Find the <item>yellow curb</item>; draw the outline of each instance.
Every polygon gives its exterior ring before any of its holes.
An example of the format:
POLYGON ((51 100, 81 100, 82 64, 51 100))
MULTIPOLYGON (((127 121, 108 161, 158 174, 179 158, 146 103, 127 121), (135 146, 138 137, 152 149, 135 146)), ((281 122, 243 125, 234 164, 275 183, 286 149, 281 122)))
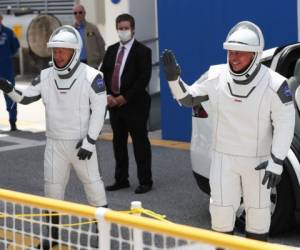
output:
MULTIPOLYGON (((188 150, 190 149, 190 143, 182 142, 178 141, 166 140, 150 138, 149 140, 150 140, 151 145, 156 146, 171 148, 177 149, 188 150)), ((99 135, 98 140, 112 141, 113 135, 112 133, 106 133, 99 135)), ((130 143, 131 145, 132 141, 130 137, 129 136, 128 143, 130 143)))
MULTIPOLYGON (((156 146, 171 148, 175 149, 188 150, 190 149, 190 143, 183 142, 170 140, 163 140, 161 139, 149 138, 151 145, 156 146)), ((43 129, 35 123, 26 121, 17 121, 17 125, 19 129, 29 129, 27 128, 41 130, 43 129)), ((112 141, 113 135, 112 133, 102 133, 98 138, 99 140, 112 141)), ((9 125, 8 121, 0 120, 0 125, 9 126, 9 125)), ((128 143, 133 143, 129 135, 128 143)))

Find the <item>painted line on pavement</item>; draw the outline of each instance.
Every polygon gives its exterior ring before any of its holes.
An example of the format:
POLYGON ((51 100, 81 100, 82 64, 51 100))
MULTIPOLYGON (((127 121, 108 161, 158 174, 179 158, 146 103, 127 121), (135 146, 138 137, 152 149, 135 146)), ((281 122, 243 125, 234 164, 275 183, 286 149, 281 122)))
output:
POLYGON ((0 147, 0 152, 4 152, 7 151, 20 149, 33 147, 42 146, 46 144, 46 142, 45 140, 41 141, 35 140, 26 139, 18 137, 11 136, 6 134, 1 134, 0 137, 1 141, 10 142, 8 143, 13 143, 13 145, 11 145, 0 147))

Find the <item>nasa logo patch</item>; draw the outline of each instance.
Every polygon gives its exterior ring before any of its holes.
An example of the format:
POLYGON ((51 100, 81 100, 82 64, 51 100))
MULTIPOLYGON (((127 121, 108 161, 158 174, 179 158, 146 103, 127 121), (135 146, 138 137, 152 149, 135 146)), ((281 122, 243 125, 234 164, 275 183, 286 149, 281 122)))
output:
POLYGON ((103 79, 97 78, 96 80, 96 84, 99 88, 103 88, 104 83, 103 79))
POLYGON ((283 88, 284 93, 287 97, 291 97, 292 95, 291 91, 287 84, 284 86, 284 90, 283 88))
POLYGON ((285 103, 290 103, 293 99, 292 93, 286 81, 285 82, 284 81, 280 87, 277 92, 278 96, 280 99, 282 103, 287 104, 285 103))
POLYGON ((92 84, 92 87, 96 93, 99 93, 105 91, 106 87, 105 89, 105 84, 103 79, 99 74, 94 80, 92 84))

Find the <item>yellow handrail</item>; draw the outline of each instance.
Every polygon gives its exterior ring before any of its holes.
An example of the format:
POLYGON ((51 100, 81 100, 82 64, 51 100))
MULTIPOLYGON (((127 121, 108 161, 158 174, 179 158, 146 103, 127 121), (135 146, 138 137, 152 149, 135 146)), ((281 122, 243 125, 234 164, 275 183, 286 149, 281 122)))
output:
POLYGON ((0 189, 0 199, 7 200, 12 202, 25 204, 44 209, 51 210, 64 213, 67 213, 79 216, 91 218, 95 218, 96 210, 97 208, 95 207, 64 201, 52 199, 44 197, 23 193, 4 189, 0 189))
POLYGON ((211 231, 173 223, 172 224, 151 219, 137 216, 133 216, 126 214, 110 210, 105 213, 104 218, 108 221, 115 223, 133 227, 138 228, 157 233, 165 234, 171 236, 203 243, 211 244, 215 246, 220 246, 230 248, 237 250, 289 250, 296 249, 291 247, 282 245, 275 244, 259 241, 248 239, 241 237, 229 235, 211 231))
MULTIPOLYGON (((187 240, 220 246, 237 250, 292 250, 297 248, 276 244, 274 244, 248 239, 241 237, 223 234, 203 229, 167 222, 169 221, 163 221, 127 214, 123 212, 119 212, 108 209, 106 209, 104 215, 106 221, 131 227, 142 229, 150 232, 159 233, 187 240)), ((0 199, 9 201, 14 203, 18 203, 55 211, 68 214, 90 218, 95 218, 97 213, 97 208, 85 205, 52 199, 3 189, 0 189, 0 199)))

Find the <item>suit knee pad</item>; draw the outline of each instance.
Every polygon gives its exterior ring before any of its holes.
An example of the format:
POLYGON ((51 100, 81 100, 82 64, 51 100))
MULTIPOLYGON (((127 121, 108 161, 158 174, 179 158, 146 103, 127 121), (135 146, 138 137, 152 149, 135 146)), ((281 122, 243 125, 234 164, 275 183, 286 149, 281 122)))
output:
POLYGON ((61 200, 64 200, 64 195, 65 189, 61 184, 57 184, 46 182, 45 185, 45 196, 48 197, 61 200))
POLYGON ((233 231, 234 227, 235 219, 235 214, 234 207, 232 206, 222 206, 211 204, 210 205, 210 209, 211 219, 212 229, 219 232, 229 232, 233 231))
POLYGON ((101 180, 98 180, 98 181, 91 183, 84 183, 84 188, 88 201, 90 205, 98 207, 107 205, 107 203, 105 191, 103 183, 101 180))
POLYGON ((251 233, 258 234, 263 234, 268 233, 270 225, 271 219, 271 214, 270 207, 267 207, 263 208, 248 208, 246 212, 246 231, 251 233))

